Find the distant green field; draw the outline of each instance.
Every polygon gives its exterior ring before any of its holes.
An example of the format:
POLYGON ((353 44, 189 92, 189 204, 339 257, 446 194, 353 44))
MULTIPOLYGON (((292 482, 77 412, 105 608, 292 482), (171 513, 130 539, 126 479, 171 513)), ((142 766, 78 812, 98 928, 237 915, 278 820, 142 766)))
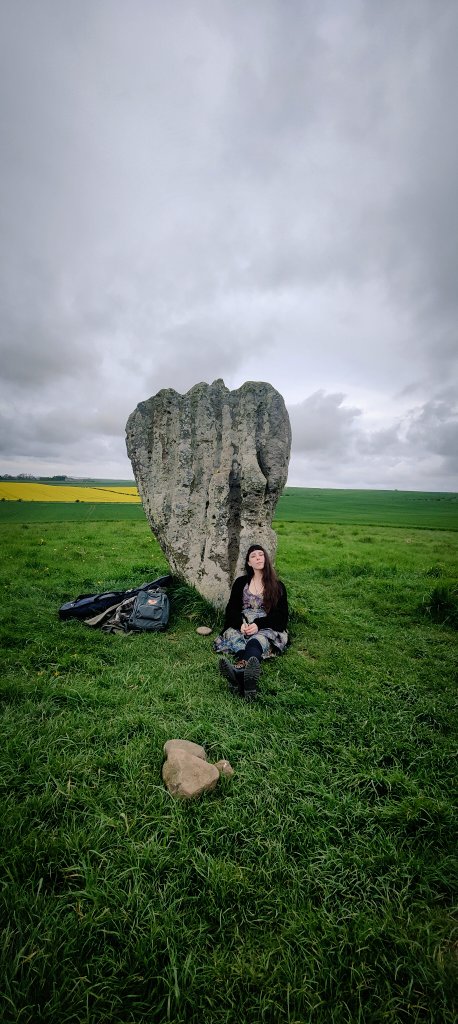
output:
MULTIPOLYGON (((278 503, 275 520, 285 522, 326 523, 452 530, 458 530, 458 494, 453 493, 291 488, 286 488, 278 503)), ((0 503, 0 522, 76 522, 116 520, 144 521, 144 513, 141 505, 114 503, 95 504, 89 502, 73 503, 58 503, 5 501, 0 503)), ((123 481, 110 481, 119 486, 123 481)), ((108 481, 99 481, 106 486, 108 481)))
POLYGON ((44 502, 6 501, 0 503, 0 523, 33 523, 72 522, 129 521, 145 521, 145 515, 141 504, 116 503, 62 502, 44 502))
POLYGON ((287 522, 310 522, 419 528, 458 530, 458 493, 363 490, 286 488, 278 502, 275 519, 287 522))
POLYGON ((39 482, 59 486, 66 485, 84 487, 95 487, 99 486, 104 487, 114 486, 119 487, 121 486, 136 487, 135 479, 108 479, 85 478, 75 479, 71 478, 61 481, 44 478, 40 478, 39 482))

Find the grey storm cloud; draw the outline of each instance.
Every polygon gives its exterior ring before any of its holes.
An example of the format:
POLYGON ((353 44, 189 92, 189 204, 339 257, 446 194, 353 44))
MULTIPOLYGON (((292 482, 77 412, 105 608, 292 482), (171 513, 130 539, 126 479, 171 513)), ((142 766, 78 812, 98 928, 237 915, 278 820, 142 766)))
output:
POLYGON ((288 407, 294 441, 295 451, 299 453, 318 452, 337 454, 347 447, 355 418, 360 415, 361 410, 342 406, 346 395, 340 394, 326 394, 321 390, 307 397, 302 403, 288 407))
POLYGON ((380 5, 367 0, 256 0, 252 3, 197 0, 179 6, 140 0, 82 0, 74 5, 57 0, 4 0, 0 12, 0 276, 1 409, 5 469, 49 470, 54 459, 79 473, 99 458, 98 476, 107 464, 129 474, 123 440, 125 420, 136 404, 164 386, 184 391, 199 381, 222 377, 230 388, 248 379, 268 380, 284 394, 293 422, 292 479, 297 482, 393 484, 453 488, 453 405, 443 394, 457 379, 458 153, 453 104, 458 84, 458 11, 455 0, 388 0, 380 5))
POLYGON ((403 443, 400 432, 401 424, 397 422, 388 427, 365 434, 361 433, 357 441, 357 446, 360 453, 365 455, 374 456, 385 456, 389 454, 395 455, 401 451, 403 443))
POLYGON ((446 390, 420 407, 411 411, 409 424, 406 434, 406 440, 413 447, 427 450, 442 457, 447 467, 453 473, 458 474, 458 402, 456 394, 446 390))
MULTIPOLYGON (((410 482, 414 480, 420 464, 424 464, 434 481, 435 477, 449 473, 452 480, 458 472, 458 404, 454 394, 449 388, 433 399, 411 409, 388 427, 375 430, 368 429, 361 421, 361 410, 344 405, 346 395, 316 392, 298 405, 289 407, 289 411, 295 443, 295 451, 299 457, 307 456, 312 471, 330 472, 338 455, 340 463, 339 472, 351 479, 356 472, 369 486, 376 483, 380 487, 383 474, 388 472, 396 483, 401 475, 410 482)), ((357 477, 351 481, 357 485, 357 477)))

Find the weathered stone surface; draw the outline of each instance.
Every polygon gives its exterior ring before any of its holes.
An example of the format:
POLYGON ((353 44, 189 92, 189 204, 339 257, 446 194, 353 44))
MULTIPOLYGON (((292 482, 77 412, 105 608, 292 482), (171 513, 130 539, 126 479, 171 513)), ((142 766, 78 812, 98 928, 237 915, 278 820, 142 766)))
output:
POLYGON ((219 608, 226 603, 233 579, 242 572, 246 551, 251 543, 261 543, 274 558, 277 538, 271 526, 277 500, 286 482, 291 442, 291 429, 283 398, 270 384, 249 382, 231 393, 219 379, 211 385, 200 383, 182 396, 170 388, 139 404, 129 418, 126 429, 127 448, 146 515, 174 573, 198 589, 200 593, 219 608))
POLYGON ((216 761, 215 766, 221 774, 230 777, 234 775, 234 770, 230 764, 230 762, 226 760, 221 760, 217 762, 216 761))
POLYGON ((203 792, 213 790, 219 779, 219 772, 215 765, 210 764, 200 758, 182 750, 175 749, 169 755, 163 766, 162 773, 164 782, 172 796, 191 798, 200 796, 203 792))
POLYGON ((166 742, 163 749, 166 757, 170 756, 177 751, 187 753, 205 761, 208 759, 204 748, 200 745, 193 742, 179 739, 171 739, 166 742))

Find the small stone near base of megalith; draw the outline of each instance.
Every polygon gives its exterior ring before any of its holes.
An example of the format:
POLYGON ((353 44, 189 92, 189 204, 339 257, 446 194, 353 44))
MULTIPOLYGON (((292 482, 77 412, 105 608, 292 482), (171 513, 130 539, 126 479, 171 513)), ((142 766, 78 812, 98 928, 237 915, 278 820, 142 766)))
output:
POLYGON ((207 636, 211 634, 213 630, 209 627, 205 626, 200 626, 196 628, 196 633, 203 636, 207 636))
POLYGON ((210 764, 198 757, 179 749, 175 749, 169 755, 163 766, 162 774, 165 785, 172 796, 187 798, 196 798, 206 791, 210 791, 215 788, 219 778, 219 772, 215 765, 210 764))
POLYGON ((193 742, 179 739, 171 739, 166 742, 163 749, 166 757, 168 757, 177 752, 185 753, 207 762, 207 756, 204 748, 201 746, 193 742))
POLYGON ((230 777, 234 775, 234 770, 230 764, 230 762, 226 760, 221 760, 217 762, 216 761, 215 766, 221 774, 230 777))

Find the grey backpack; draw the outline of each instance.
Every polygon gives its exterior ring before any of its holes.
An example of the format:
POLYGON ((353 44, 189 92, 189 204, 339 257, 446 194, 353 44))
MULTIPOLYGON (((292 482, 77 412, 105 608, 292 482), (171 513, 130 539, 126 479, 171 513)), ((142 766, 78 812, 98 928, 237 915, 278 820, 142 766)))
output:
POLYGON ((162 588, 156 588, 140 591, 136 596, 130 617, 127 624, 127 631, 162 631, 166 629, 169 620, 170 606, 168 595, 162 588))

